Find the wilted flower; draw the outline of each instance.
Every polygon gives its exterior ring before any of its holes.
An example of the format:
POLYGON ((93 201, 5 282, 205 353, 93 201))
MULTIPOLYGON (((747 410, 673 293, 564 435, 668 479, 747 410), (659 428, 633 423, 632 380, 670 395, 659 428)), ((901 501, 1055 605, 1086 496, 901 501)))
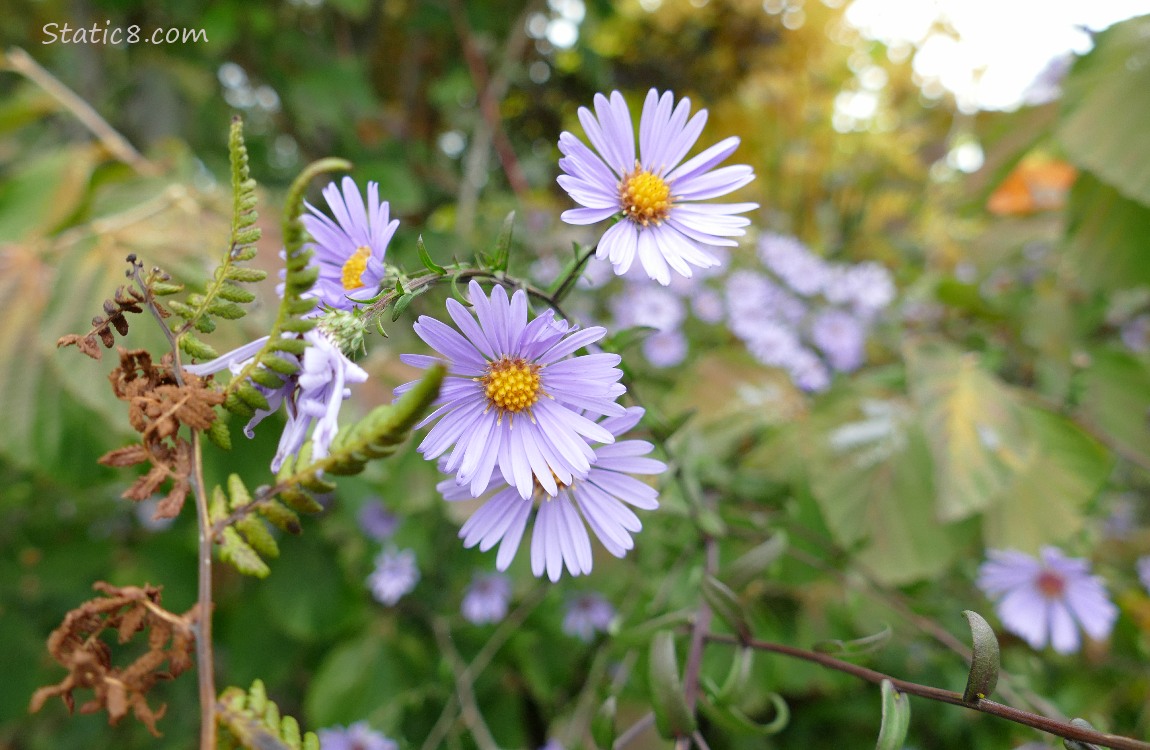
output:
MULTIPOLYGON (((287 377, 279 388, 272 389, 253 384, 268 400, 269 410, 258 409, 244 429, 248 438, 254 437, 254 427, 263 419, 278 409, 281 403, 287 403, 288 419, 270 469, 277 473, 287 457, 298 453, 304 443, 309 429, 314 425, 311 456, 313 460, 327 457, 328 449, 338 430, 338 415, 343 401, 351 396, 346 384, 365 382, 369 374, 348 358, 320 327, 302 334, 308 345, 302 358, 299 371, 287 377)), ((202 376, 228 369, 237 375, 263 346, 267 340, 265 336, 209 362, 184 367, 189 372, 202 376)), ((293 355, 282 354, 286 359, 293 355)))
MULTIPOLYGON (((607 331, 599 326, 575 331, 549 311, 528 322, 526 293, 518 289, 509 300, 504 288, 495 286, 489 299, 474 280, 468 287, 475 317, 454 298, 447 301, 448 312, 463 334, 428 316, 421 316, 414 327, 417 334, 443 357, 404 354, 401 360, 419 368, 444 362, 449 368, 434 410, 419 426, 438 420, 418 448, 430 460, 455 447, 441 467, 476 497, 487 488, 496 467, 522 498, 530 498, 540 485, 553 495, 560 484, 567 485, 590 469, 594 454, 588 442, 612 443, 615 436, 583 413, 621 416, 625 411, 615 400, 626 390, 620 384, 619 355, 600 353, 571 357, 575 351, 602 338, 607 331)), ((411 382, 395 390, 398 395, 412 386, 411 382)))
POLYGON ((416 563, 414 551, 409 549, 400 551, 386 550, 379 553, 375 559, 375 568, 368 578, 367 583, 376 599, 384 605, 393 606, 405 595, 414 589, 420 578, 420 573, 416 563))
POLYGON ((341 726, 319 730, 318 734, 321 750, 398 750, 397 743, 371 728, 367 722, 359 721, 345 728, 341 726))
POLYGON ((744 235, 749 219, 735 215, 758 207, 753 203, 721 204, 696 203, 728 194, 754 179, 751 167, 743 165, 714 168, 734 152, 740 140, 731 136, 683 163, 684 157, 698 139, 707 117, 704 109, 688 120, 690 101, 684 98, 675 105, 672 93, 649 90, 639 125, 639 156, 636 160, 634 131, 628 106, 620 92, 594 96, 595 114, 586 108, 579 108, 579 120, 597 154, 570 132, 562 133, 559 140, 561 177, 557 181, 581 207, 563 212, 562 219, 571 224, 593 224, 620 213, 623 219, 608 229, 598 243, 597 257, 609 259, 618 275, 626 273, 637 257, 650 278, 666 286, 670 280, 669 268, 689 278, 692 266, 703 268, 718 265, 718 259, 700 244, 736 246, 732 237, 744 235))
POLYGON ((615 609, 607 600, 597 593, 583 593, 570 598, 567 602, 562 628, 565 633, 589 643, 597 632, 606 632, 615 616, 615 609))
MULTIPOLYGON (((568 481, 552 481, 553 490, 536 483, 532 497, 524 498, 512 487, 501 485, 494 488, 493 493, 462 527, 459 533, 466 547, 478 546, 483 552, 500 543, 496 564, 498 570, 506 570, 514 558, 528 522, 535 510, 535 519, 531 543, 532 573, 557 582, 565 565, 571 575, 587 574, 592 570, 592 552, 587 525, 612 556, 623 557, 633 546, 632 534, 641 530, 642 524, 628 505, 651 511, 658 507, 657 490, 629 475, 662 473, 666 467, 662 462, 646 457, 653 447, 649 442, 638 440, 625 440, 595 448, 593 464, 585 475, 568 481)), ((640 407, 630 407, 623 416, 604 419, 599 425, 615 437, 621 435, 636 425, 644 412, 640 407)), ((452 501, 470 499, 465 489, 448 480, 437 485, 445 500, 452 501)))
POLYGON ((316 285, 307 295, 317 297, 322 304, 332 308, 347 310, 354 308, 357 299, 366 299, 375 295, 384 274, 384 258, 388 244, 399 224, 398 220, 389 220, 389 203, 379 201, 378 183, 368 182, 368 199, 366 205, 353 178, 343 177, 341 191, 333 181, 324 189, 323 194, 335 220, 307 203, 308 212, 301 217, 304 226, 315 241, 311 246, 315 251, 314 261, 318 263, 320 273, 316 285))
POLYGON ((472 624, 480 625, 498 622, 506 616, 511 596, 511 582, 505 574, 497 573, 477 574, 468 588, 461 603, 461 611, 464 618, 472 624))
POLYGON ((1068 558, 1057 547, 1043 547, 1038 559, 1017 551, 991 550, 979 571, 977 585, 987 596, 997 601, 996 610, 1005 628, 1023 639, 1033 648, 1042 649, 1049 643, 1058 653, 1075 653, 1080 647, 1079 627, 1092 639, 1098 640, 1109 636, 1119 610, 1109 601, 1102 579, 1089 573, 1089 562, 1080 558, 1068 558))

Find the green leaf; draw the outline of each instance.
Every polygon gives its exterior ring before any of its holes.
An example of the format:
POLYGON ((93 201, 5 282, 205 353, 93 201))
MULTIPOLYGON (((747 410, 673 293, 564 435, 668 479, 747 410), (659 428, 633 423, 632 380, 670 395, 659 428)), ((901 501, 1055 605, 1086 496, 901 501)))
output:
POLYGON ((731 587, 736 590, 740 590, 763 575, 770 566, 786 551, 788 539, 784 531, 778 531, 765 541, 757 545, 731 563, 724 577, 731 587))
POLYGON ((1096 175, 1131 199, 1150 207, 1150 172, 1144 166, 1150 162, 1150 142, 1146 137, 1146 123, 1150 121, 1150 66, 1145 63, 1150 57, 1150 15, 1119 23, 1093 36, 1093 49, 1078 60, 1061 85, 1063 114, 1057 133, 1071 161, 1096 175))
POLYGON ((225 419, 220 412, 217 412, 217 416, 206 432, 207 437, 214 445, 222 450, 230 451, 232 447, 231 437, 229 428, 225 419))
POLYGON ((803 453, 803 466, 819 468, 809 473, 810 490, 834 539, 846 548, 857 547, 856 556, 880 580, 889 584, 902 584, 939 574, 953 562, 961 546, 952 531, 938 522, 933 502, 934 494, 930 455, 921 429, 913 422, 909 406, 898 400, 881 401, 866 399, 860 399, 848 390, 827 398, 795 443, 803 453))
POLYGON ((447 274, 446 269, 434 262, 431 258, 425 246, 422 234, 417 237, 417 243, 416 243, 419 259, 428 270, 440 276, 447 274))
POLYGON ((882 700, 882 723, 875 750, 902 750, 909 726, 910 714, 910 707, 908 697, 896 689, 891 681, 884 679, 881 684, 882 700))
POLYGON ((673 634, 669 631, 661 631, 652 638, 649 656, 649 684, 657 728, 661 736, 667 739, 673 739, 690 735, 696 728, 696 721, 686 702, 681 684, 673 634))
POLYGON ((719 617, 739 635, 745 637, 749 637, 751 632, 747 622, 744 607, 735 593, 723 583, 711 575, 706 575, 702 583, 701 592, 704 599, 715 613, 719 617))
POLYGON ((1138 455, 1150 461, 1150 420, 1146 417, 1150 410, 1150 368, 1142 361, 1125 352, 1109 349, 1099 349, 1091 352, 1091 364, 1081 375, 1082 393, 1080 399, 1080 413, 1091 425, 1127 454, 1138 455))
POLYGON ((1077 283, 1091 290, 1112 290, 1150 284, 1150 208, 1126 198, 1088 173, 1082 173, 1078 178, 1070 193, 1066 210, 1066 236, 1063 254, 1067 275, 1077 283))
POLYGON ((206 360, 218 359, 219 355, 215 349, 190 334, 186 333, 179 340, 180 349, 190 356, 197 359, 206 360))
POLYGON ((616 725, 617 701, 615 696, 610 696, 602 704, 593 718, 591 728, 592 736, 597 746, 603 748, 613 748, 617 734, 616 725))
POLYGON ((910 391, 919 411, 933 460, 938 518, 943 521, 955 521, 971 516, 998 501, 1014 476, 1033 459, 1033 447, 1027 436, 1016 396, 994 376, 982 369, 975 354, 961 352, 943 344, 925 343, 908 349, 906 356, 910 391))
POLYGON ((1000 650, 996 635, 991 627, 982 616, 972 610, 964 610, 963 613, 969 624, 972 636, 972 658, 966 686, 963 695, 963 700, 970 704, 990 697, 998 682, 1000 667, 1000 650))
POLYGON ((308 719, 316 725, 349 724, 373 713, 403 690, 409 687, 414 676, 399 650, 401 638, 383 639, 373 633, 364 633, 355 639, 341 644, 330 650, 308 684, 304 705, 308 719))
MULTIPOLYGON (((1101 747, 1093 743, 1064 738, 1063 743, 1066 750, 1102 750, 1101 747)), ((1070 724, 1078 728, 1083 729, 1093 730, 1094 728, 1092 724, 1086 720, 1081 718, 1075 718, 1070 721, 1070 724)))
POLYGON ((271 570, 251 546, 241 538, 239 532, 231 526, 223 528, 220 550, 220 558, 224 561, 229 563, 241 573, 261 578, 267 577, 271 570))
POLYGON ((1113 464, 1109 451, 1066 418, 1033 408, 1023 409, 1028 432, 1036 443, 1036 455, 1026 468, 1016 475, 1005 491, 1003 501, 988 509, 983 515, 983 534, 986 547, 993 548, 1012 548, 1034 553, 1044 545, 1061 543, 1081 532, 1086 521, 1085 507, 1103 487, 1113 464))
POLYGON ((846 641, 838 639, 820 641, 812 646, 812 650, 832 655, 841 658, 848 659, 876 652, 884 648, 891 638, 893 631, 889 624, 880 631, 871 635, 846 641))
POLYGON ((512 240, 514 228, 515 212, 511 210, 505 218, 498 236, 494 252, 491 258, 491 263, 493 270, 506 271, 510 254, 510 248, 512 240))
POLYGON ((264 280, 268 275, 267 271, 261 269, 233 266, 226 269, 224 273, 225 278, 238 282, 249 283, 255 283, 264 280))
POLYGON ((275 526, 285 532, 294 535, 302 534, 302 529, 299 517, 295 512, 276 500, 270 500, 262 503, 259 507, 260 514, 275 526))

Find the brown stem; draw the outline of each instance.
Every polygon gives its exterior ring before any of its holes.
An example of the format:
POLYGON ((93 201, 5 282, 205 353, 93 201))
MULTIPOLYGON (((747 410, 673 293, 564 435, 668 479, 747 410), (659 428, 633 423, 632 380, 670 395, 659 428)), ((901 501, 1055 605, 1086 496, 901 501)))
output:
POLYGON ((212 553, 213 537, 203 476, 202 455, 199 431, 193 430, 191 439, 193 460, 193 485, 198 521, 198 587, 197 606, 199 614, 196 637, 197 672, 201 713, 201 750, 217 750, 215 712, 216 696, 212 634, 212 553))
POLYGON ((1150 743, 1097 731, 983 699, 975 702, 966 702, 960 693, 907 681, 821 653, 752 638, 742 639, 734 635, 712 634, 707 637, 711 642, 742 646, 812 662, 824 667, 845 673, 877 685, 888 679, 901 692, 911 695, 959 706, 998 717, 1067 739, 1090 743, 1119 750, 1150 750, 1150 743))

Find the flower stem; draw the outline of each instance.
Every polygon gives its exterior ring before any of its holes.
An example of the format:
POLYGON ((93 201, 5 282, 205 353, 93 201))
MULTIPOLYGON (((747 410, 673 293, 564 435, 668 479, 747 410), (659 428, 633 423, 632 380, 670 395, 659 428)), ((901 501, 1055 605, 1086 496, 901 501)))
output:
POLYGON ((201 714, 201 750, 217 750, 215 713, 216 697, 212 635, 212 532, 203 475, 200 435, 198 431, 192 431, 193 484, 198 524, 198 587, 197 606, 199 615, 196 636, 197 671, 201 714))
POLYGON ((1118 750, 1150 750, 1150 743, 1126 737, 1101 732, 1018 709, 986 699, 970 702, 964 701, 961 693, 907 681, 821 653, 751 638, 743 639, 738 636, 712 633, 707 637, 710 642, 742 646, 804 660, 845 673, 874 684, 881 684, 883 680, 890 680, 896 689, 903 693, 963 707, 1009 720, 1066 739, 1089 743, 1118 750))

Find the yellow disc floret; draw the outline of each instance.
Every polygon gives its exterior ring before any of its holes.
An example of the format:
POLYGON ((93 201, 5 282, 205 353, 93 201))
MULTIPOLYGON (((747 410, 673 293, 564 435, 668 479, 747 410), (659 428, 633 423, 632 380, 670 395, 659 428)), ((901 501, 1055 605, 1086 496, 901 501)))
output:
POLYGON ((661 224, 669 214, 672 203, 671 190, 667 182, 661 177, 636 165, 635 170, 625 176, 619 184, 620 200, 625 216, 644 227, 661 224))
POLYGON ((341 281, 344 289, 350 291, 363 287, 362 277, 366 269, 367 263, 371 255, 371 249, 366 246, 359 246, 342 267, 341 281))
POLYGON ((482 384, 488 402, 502 413, 509 412, 513 414, 529 409, 537 402, 542 391, 539 372, 542 366, 536 364, 532 364, 521 358, 504 357, 488 364, 487 373, 477 380, 482 384))

